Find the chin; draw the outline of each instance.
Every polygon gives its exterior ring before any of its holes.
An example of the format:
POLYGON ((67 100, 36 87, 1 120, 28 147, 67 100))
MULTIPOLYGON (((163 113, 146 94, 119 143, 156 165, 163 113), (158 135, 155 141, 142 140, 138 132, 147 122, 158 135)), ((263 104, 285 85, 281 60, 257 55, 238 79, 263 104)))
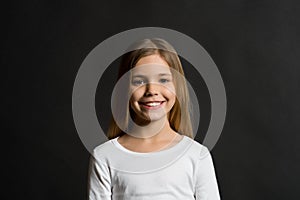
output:
POLYGON ((159 111, 161 112, 149 112, 148 115, 150 119, 152 122, 161 120, 166 119, 167 115, 168 114, 164 111, 159 111))

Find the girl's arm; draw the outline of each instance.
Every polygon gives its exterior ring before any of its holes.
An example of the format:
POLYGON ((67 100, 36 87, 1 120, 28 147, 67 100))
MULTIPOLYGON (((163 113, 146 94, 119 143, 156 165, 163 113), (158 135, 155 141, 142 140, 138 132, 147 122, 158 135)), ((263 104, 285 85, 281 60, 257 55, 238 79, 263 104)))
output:
POLYGON ((91 156, 90 162, 88 182, 88 199, 91 200, 111 200, 111 194, 112 196, 111 189, 111 180, 109 170, 109 168, 104 164, 99 163, 94 157, 95 156, 91 156))
POLYGON ((203 147, 203 152, 200 154, 204 155, 198 162, 196 174, 195 187, 195 196, 196 200, 220 200, 220 196, 216 177, 213 163, 211 155, 208 149, 204 146, 203 147))

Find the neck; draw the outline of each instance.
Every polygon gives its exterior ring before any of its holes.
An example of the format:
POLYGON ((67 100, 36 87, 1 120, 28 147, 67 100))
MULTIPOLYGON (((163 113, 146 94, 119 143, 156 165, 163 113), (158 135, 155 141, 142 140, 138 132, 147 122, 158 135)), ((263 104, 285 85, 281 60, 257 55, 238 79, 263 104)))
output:
POLYGON ((151 122, 148 124, 144 126, 138 126, 134 125, 131 129, 128 135, 136 139, 143 141, 150 141, 148 142, 163 140, 173 135, 173 137, 176 133, 170 126, 169 122, 167 118, 163 118, 163 119, 151 122))

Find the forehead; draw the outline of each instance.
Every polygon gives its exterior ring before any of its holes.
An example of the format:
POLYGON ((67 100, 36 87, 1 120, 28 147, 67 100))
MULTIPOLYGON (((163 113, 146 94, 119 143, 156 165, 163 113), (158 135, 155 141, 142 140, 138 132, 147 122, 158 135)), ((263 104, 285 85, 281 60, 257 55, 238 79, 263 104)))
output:
POLYGON ((160 64, 154 63, 147 63, 149 64, 145 64, 134 67, 131 72, 133 76, 146 76, 144 77, 155 76, 172 75, 170 69, 171 68, 167 65, 160 64))
POLYGON ((139 59, 135 66, 137 67, 141 65, 149 64, 150 63, 154 63, 158 64, 165 65, 169 66, 167 62, 158 54, 155 54, 147 56, 140 58, 142 59, 139 59))
POLYGON ((136 64, 134 68, 132 69, 132 73, 133 75, 150 76, 156 76, 164 74, 165 75, 171 74, 170 68, 167 62, 158 54, 155 54, 147 56, 141 58, 136 64))

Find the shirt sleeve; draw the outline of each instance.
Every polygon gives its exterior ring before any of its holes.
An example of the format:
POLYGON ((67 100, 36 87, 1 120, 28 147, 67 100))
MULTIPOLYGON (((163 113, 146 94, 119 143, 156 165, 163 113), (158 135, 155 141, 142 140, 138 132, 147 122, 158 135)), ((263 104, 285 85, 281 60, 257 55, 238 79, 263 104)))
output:
POLYGON ((112 196, 111 189, 111 181, 109 168, 104 164, 100 163, 94 156, 91 156, 90 161, 89 171, 88 178, 88 199, 91 200, 111 200, 111 194, 112 196))
POLYGON ((220 196, 216 177, 212 158, 210 153, 207 147, 203 146, 203 149, 201 153, 203 155, 198 162, 196 169, 196 174, 195 179, 196 177, 195 184, 195 199, 198 200, 220 200, 220 196))

